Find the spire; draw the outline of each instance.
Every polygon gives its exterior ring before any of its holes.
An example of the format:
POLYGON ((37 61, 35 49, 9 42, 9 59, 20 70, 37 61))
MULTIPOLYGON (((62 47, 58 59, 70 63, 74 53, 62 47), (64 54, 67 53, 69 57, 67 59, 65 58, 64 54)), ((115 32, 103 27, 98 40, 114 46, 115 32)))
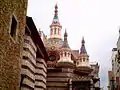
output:
POLYGON ((55 11, 53 12, 55 12, 54 17, 54 19, 58 19, 58 7, 56 3, 55 7, 55 11))
POLYGON ((69 47, 69 45, 67 39, 67 35, 68 37, 67 32, 65 28, 64 38, 63 45, 63 47, 69 47))
POLYGON ((67 35, 68 37, 67 32, 65 28, 64 39, 64 41, 68 42, 67 41, 67 35))
POLYGON ((84 37, 82 37, 82 46, 84 46, 85 42, 84 37))
POLYGON ((58 17, 58 7, 56 3, 55 8, 54 15, 52 24, 56 24, 60 25, 58 17))
POLYGON ((85 41, 83 36, 81 43, 82 43, 82 45, 80 51, 80 53, 87 53, 85 46, 85 41))

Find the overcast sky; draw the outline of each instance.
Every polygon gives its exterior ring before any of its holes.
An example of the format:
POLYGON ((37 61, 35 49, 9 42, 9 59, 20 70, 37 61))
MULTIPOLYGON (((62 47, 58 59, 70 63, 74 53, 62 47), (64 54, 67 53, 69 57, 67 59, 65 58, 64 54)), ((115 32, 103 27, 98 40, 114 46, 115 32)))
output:
POLYGON ((52 22, 52 21, 54 14, 54 7, 57 2, 58 6, 58 11, 59 20, 63 28, 62 29, 62 34, 63 34, 66 27, 68 34, 68 39, 71 49, 80 49, 82 36, 84 36, 86 44, 86 48, 88 53, 90 57, 90 62, 94 62, 95 61, 99 62, 100 68, 101 87, 103 87, 107 90, 108 80, 108 70, 111 70, 111 58, 112 48, 115 47, 116 47, 116 43, 119 35, 120 19, 120 0, 29 0, 28 5, 28 11, 27 15, 32 17, 38 29, 40 28, 46 35, 49 35, 50 31, 50 29, 49 27, 52 22))

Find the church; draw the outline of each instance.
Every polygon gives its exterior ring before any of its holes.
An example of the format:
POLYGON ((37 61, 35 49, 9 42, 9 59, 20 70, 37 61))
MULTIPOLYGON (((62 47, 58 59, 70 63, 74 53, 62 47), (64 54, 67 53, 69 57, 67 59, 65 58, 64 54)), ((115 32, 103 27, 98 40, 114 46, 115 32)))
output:
POLYGON ((64 39, 62 39, 62 33, 61 35, 62 30, 62 26, 59 21, 58 14, 58 7, 59 6, 55 5, 55 8, 53 20, 51 25, 50 26, 50 36, 48 39, 43 32, 44 31, 39 31, 39 33, 43 42, 49 57, 49 60, 47 60, 47 75, 46 86, 47 90, 100 90, 100 84, 99 71, 99 67, 98 63, 94 63, 90 64, 89 60, 89 56, 85 47, 85 43, 84 36, 81 41, 81 46, 79 50, 72 50, 69 45, 69 43, 67 39, 68 35, 67 30, 65 30, 64 35, 64 39))

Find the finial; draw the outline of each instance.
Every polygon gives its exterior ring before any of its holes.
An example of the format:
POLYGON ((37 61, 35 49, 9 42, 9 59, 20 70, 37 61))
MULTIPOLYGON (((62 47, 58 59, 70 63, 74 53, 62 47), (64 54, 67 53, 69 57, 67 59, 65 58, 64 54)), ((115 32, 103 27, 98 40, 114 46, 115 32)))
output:
POLYGON ((85 48, 85 41, 83 36, 82 38, 82 42, 81 40, 82 45, 80 51, 80 53, 87 53, 86 49, 85 48))
POLYGON ((64 41, 67 42, 67 38, 68 34, 67 36, 67 30, 65 29, 64 37, 64 41))
POLYGON ((64 36, 67 36, 67 31, 65 27, 65 31, 64 36))
POLYGON ((56 2, 55 8, 57 9, 58 7, 56 2))
POLYGON ((82 38, 82 45, 85 43, 84 36, 82 38))

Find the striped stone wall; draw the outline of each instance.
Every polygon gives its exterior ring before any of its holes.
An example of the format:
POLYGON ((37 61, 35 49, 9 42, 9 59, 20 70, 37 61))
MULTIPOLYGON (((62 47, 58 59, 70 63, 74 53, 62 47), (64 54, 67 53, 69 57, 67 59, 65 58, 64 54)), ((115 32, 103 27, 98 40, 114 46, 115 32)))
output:
POLYGON ((45 60, 40 58, 37 58, 36 63, 35 77, 35 90, 45 90, 46 86, 46 80, 47 72, 47 68, 46 70, 47 66, 45 60))
POLYGON ((23 53, 22 64, 21 79, 21 84, 22 82, 21 89, 23 90, 27 90, 32 89, 33 90, 35 85, 35 76, 36 62, 36 55, 37 49, 30 36, 25 35, 24 40, 23 53))
MULTIPOLYGON (((24 36, 24 40, 23 53, 22 64, 21 68, 22 66, 21 75, 21 90, 45 90, 46 88, 46 82, 47 70, 47 66, 45 60, 41 57, 39 56, 38 58, 38 51, 39 51, 36 44, 34 42, 29 34, 27 34, 24 36)), ((41 52, 42 54, 42 51, 41 52)))
MULTIPOLYGON (((48 72, 47 77, 47 90, 68 90, 69 88, 69 79, 71 74, 68 70, 62 69, 62 71, 58 72, 48 72)), ((66 69, 67 69, 67 68, 66 67, 66 69)))

